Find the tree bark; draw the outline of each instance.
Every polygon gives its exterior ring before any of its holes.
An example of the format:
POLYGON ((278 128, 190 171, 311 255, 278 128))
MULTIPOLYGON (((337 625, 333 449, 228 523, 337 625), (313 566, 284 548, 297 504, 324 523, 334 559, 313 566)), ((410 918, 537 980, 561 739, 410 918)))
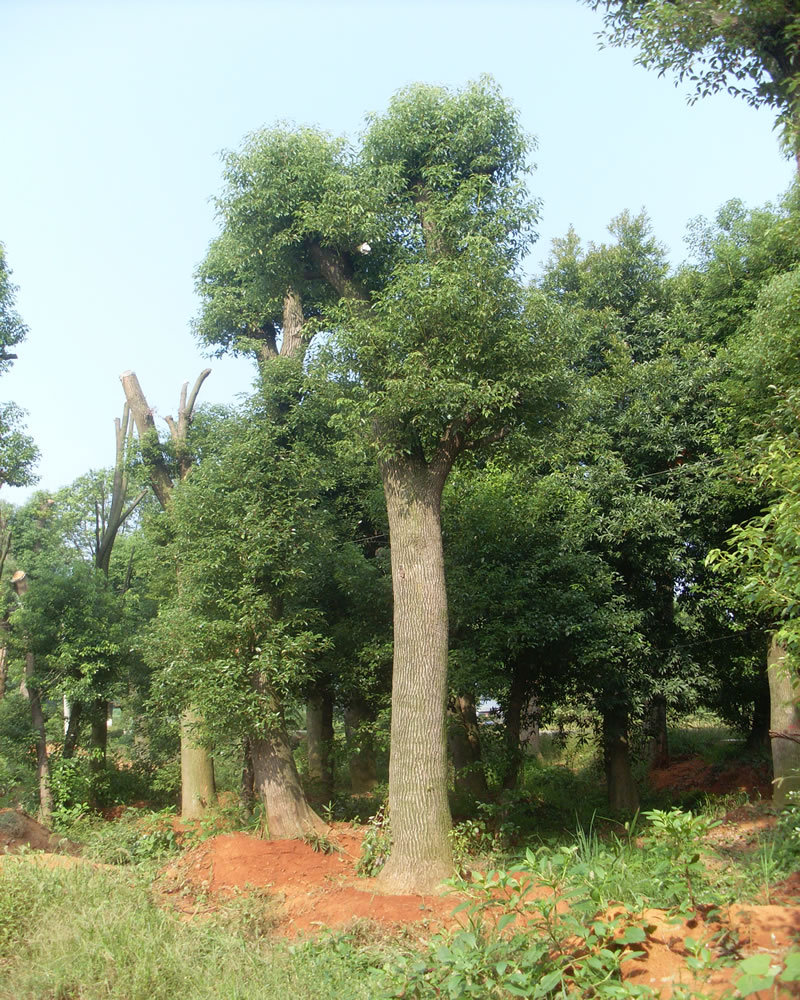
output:
POLYGON ((620 813, 633 814, 639 807, 639 793, 631 771, 628 737, 628 716, 627 709, 618 703, 603 709, 602 735, 608 798, 610 808, 620 813))
POLYGON ((800 685, 800 681, 795 670, 786 663, 786 649, 771 636, 767 661, 770 693, 770 731, 773 766, 773 802, 780 806, 786 805, 790 792, 800 791, 800 741, 800 685))
POLYGON ((254 773, 251 748, 249 738, 245 737, 243 741, 243 761, 240 791, 240 799, 245 810, 248 815, 252 815, 256 798, 254 773))
POLYGON ((25 669, 24 692, 30 704, 33 726, 36 733, 37 775, 39 790, 39 805, 38 818, 41 823, 48 825, 52 816, 53 808, 50 767, 48 755, 44 716, 38 687, 32 682, 35 672, 35 661, 33 653, 29 652, 25 654, 25 669))
POLYGON ((522 755, 520 744, 523 711, 528 701, 527 681, 522 659, 516 658, 512 666, 512 674, 508 697, 504 710, 506 757, 504 764, 502 783, 504 789, 514 789, 517 784, 522 755))
POLYGON ((182 715, 180 725, 181 793, 181 817, 188 819, 196 819, 203 815, 207 807, 216 800, 216 791, 213 761, 206 748, 198 743, 195 731, 199 718, 191 709, 186 709, 182 715))
POLYGON ((310 807, 303 791, 286 732, 281 728, 275 730, 267 737, 250 739, 255 789, 265 808, 266 832, 269 839, 286 839, 301 838, 310 831, 324 832, 329 828, 310 807))
MULTIPOLYGON (((191 706, 181 719, 181 785, 182 817, 197 818, 216 799, 213 759, 207 749, 198 744, 191 731, 198 718, 191 706)), ((120 377, 127 403, 138 433, 143 460, 147 469, 153 491, 163 509, 167 509, 174 485, 159 439, 152 413, 134 371, 126 371, 120 377)), ((188 451, 188 434, 198 393, 211 370, 206 368, 197 378, 191 392, 188 394, 188 382, 182 386, 177 421, 170 417, 166 418, 178 463, 179 479, 185 478, 191 466, 191 458, 188 451)), ((175 584, 179 586, 179 573, 175 584)))
POLYGON ((423 460, 406 457, 380 462, 390 528, 394 610, 394 649, 389 787, 389 803, 393 848, 379 879, 387 890, 402 893, 432 892, 454 872, 449 836, 451 820, 447 795, 447 768, 445 715, 448 647, 448 618, 440 517, 441 496, 447 471, 433 472, 423 460))
POLYGON ((528 699, 523 715, 520 733, 520 745, 539 761, 543 760, 540 737, 540 729, 541 711, 537 697, 533 694, 528 699))
POLYGON ((334 788, 334 781, 332 751, 334 735, 333 724, 333 697, 328 689, 321 688, 313 693, 307 701, 306 716, 309 799, 326 804, 333 800, 334 788))
POLYGON ((488 789, 482 761, 479 730, 474 695, 470 692, 465 692, 451 700, 448 710, 448 744, 454 767, 456 790, 474 798, 484 801, 488 799, 488 789))
POLYGON ((349 753, 348 766, 350 776, 351 792, 356 795, 370 794, 377 784, 377 765, 375 753, 373 732, 370 725, 374 720, 364 703, 358 699, 354 699, 344 710, 345 730, 349 753))
POLYGON ((651 700, 648 708, 649 748, 650 763, 652 768, 663 768, 669 766, 669 748, 667 722, 667 702, 663 695, 654 695, 651 700))
POLYGON ((79 733, 83 712, 83 704, 80 702, 73 702, 70 708, 69 720, 67 726, 62 753, 63 759, 69 759, 73 757, 78 740, 79 733))

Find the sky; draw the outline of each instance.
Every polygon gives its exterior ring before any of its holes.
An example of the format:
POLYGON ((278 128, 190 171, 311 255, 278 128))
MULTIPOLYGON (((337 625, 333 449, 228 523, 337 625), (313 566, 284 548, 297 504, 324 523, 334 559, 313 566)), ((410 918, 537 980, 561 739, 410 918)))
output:
MULTIPOLYGON (((114 463, 114 419, 122 413, 121 372, 135 370, 157 418, 176 412, 181 385, 211 367, 199 401, 226 404, 249 391, 254 372, 248 359, 207 359, 195 343, 190 325, 199 308, 192 275, 217 230, 212 197, 221 190, 221 151, 237 149, 248 133, 283 120, 358 138, 367 113, 384 110, 393 92, 415 81, 458 87, 489 72, 519 110, 524 128, 538 140, 530 191, 543 201, 538 240, 527 266, 532 275, 547 257, 551 241, 573 226, 584 241, 604 241, 608 222, 621 211, 646 209, 675 266, 687 257, 686 224, 700 214, 710 217, 733 196, 753 206, 778 198, 792 181, 792 167, 781 155, 772 113, 721 94, 688 106, 684 89, 634 65, 634 51, 599 48, 601 16, 574 0, 350 0, 225 0, 93 0, 0 0, 0 234, 17 288, 17 308, 30 330, 13 368, 0 380, 0 396, 28 410, 28 428, 41 452, 38 488, 56 490, 89 470, 114 463)), ((4 487, 3 499, 20 503, 31 491, 4 487)))

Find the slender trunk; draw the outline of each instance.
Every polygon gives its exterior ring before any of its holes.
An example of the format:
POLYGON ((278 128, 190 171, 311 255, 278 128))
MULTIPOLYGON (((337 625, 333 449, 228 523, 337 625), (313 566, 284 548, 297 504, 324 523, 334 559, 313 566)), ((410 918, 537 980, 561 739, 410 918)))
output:
POLYGON ((470 691, 453 698, 448 708, 448 744, 454 767, 456 790, 474 798, 485 801, 488 797, 488 789, 482 761, 479 730, 474 696, 470 691))
POLYGON ((309 697, 306 708, 306 718, 309 798, 315 802, 328 803, 332 800, 334 791, 334 781, 332 751, 334 734, 333 727, 333 697, 328 689, 320 688, 309 697))
POLYGON ((520 732, 520 744, 528 753, 539 761, 543 760, 541 748, 540 733, 541 711, 537 697, 533 695, 528 700, 523 714, 520 732))
POLYGON ((508 698, 504 710, 506 754, 502 782, 504 790, 516 788, 521 760, 520 740, 522 725, 522 714, 528 700, 527 679, 522 660, 518 658, 513 662, 511 681, 508 698))
POLYGON ((180 728, 181 792, 181 816, 185 819, 196 819, 203 815, 207 807, 216 801, 216 793, 213 760, 206 748, 198 743, 195 731, 199 718, 191 709, 186 709, 181 717, 180 728))
POLYGON ((377 767, 372 726, 374 720, 365 703, 355 698, 344 710, 345 732, 348 748, 348 765, 350 777, 351 792, 356 795, 370 794, 377 784, 377 767))
POLYGON ((243 741, 243 761, 240 791, 240 797, 243 808, 248 815, 252 815, 256 798, 255 789, 255 783, 251 747, 249 738, 245 737, 243 741))
POLYGON ((35 661, 33 653, 29 652, 25 656, 25 678, 23 686, 30 705, 33 725, 36 735, 37 765, 37 776, 39 788, 39 808, 38 819, 46 826, 52 817, 53 803, 44 716, 38 687, 32 681, 35 671, 35 661))
POLYGON ((389 787, 389 803, 393 848, 379 879, 388 890, 408 893, 432 891, 454 872, 448 833, 452 824, 448 803, 445 707, 447 690, 448 618, 440 517, 441 495, 447 472, 434 474, 422 461, 407 458, 381 462, 390 531, 394 610, 394 649, 389 787))
POLYGON ((602 734, 609 806, 613 810, 632 815, 639 807, 639 799, 638 790, 631 771, 628 737, 628 715, 627 708, 619 703, 603 708, 602 734))
POLYGON ((4 642, 0 647, 0 701, 4 698, 6 692, 8 673, 8 664, 7 647, 4 642))
POLYGON ((800 681, 795 670, 786 663, 786 650, 773 636, 770 641, 767 661, 771 708, 770 719, 770 731, 774 777, 773 782, 773 802, 780 806, 786 805, 790 792, 800 790, 800 692, 800 681))
POLYGON ((79 732, 83 711, 83 704, 80 702, 73 702, 70 708, 69 718, 63 746, 62 755, 63 759, 69 759, 73 757, 77 745, 79 732))
POLYGON ((648 708, 649 745, 649 753, 651 768, 663 768, 669 766, 669 750, 667 720, 667 704, 665 696, 655 694, 650 701, 648 708))

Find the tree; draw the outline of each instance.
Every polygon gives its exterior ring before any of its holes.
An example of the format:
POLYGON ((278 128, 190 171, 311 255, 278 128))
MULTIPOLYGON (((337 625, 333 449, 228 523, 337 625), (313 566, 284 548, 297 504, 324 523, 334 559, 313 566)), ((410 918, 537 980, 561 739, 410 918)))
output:
POLYGON ((669 71, 676 74, 679 82, 687 81, 693 88, 689 101, 722 91, 742 97, 753 107, 766 106, 776 109, 788 145, 800 166, 800 13, 794 0, 748 0, 742 4, 716 0, 584 0, 593 9, 604 9, 605 33, 601 36, 610 45, 636 45, 641 50, 635 61, 646 68, 656 68, 661 76, 669 71))
MULTIPOLYGON (((187 382, 182 386, 177 421, 170 416, 167 420, 172 448, 172 468, 159 439, 152 413, 134 371, 127 371, 120 376, 129 409, 138 433, 142 459, 148 473, 153 491, 162 507, 168 508, 176 481, 184 480, 192 464, 188 436, 198 392, 211 370, 206 368, 198 377, 189 395, 187 382)), ((198 817, 216 797, 213 760, 197 738, 195 730, 199 721, 191 706, 184 706, 181 722, 181 814, 188 818, 198 817)), ((177 586, 180 587, 180 564, 178 564, 177 586)))
MULTIPOLYGON (((24 412, 13 402, 0 403, 0 485, 23 486, 37 481, 33 469, 38 458, 38 452, 32 440, 24 431, 24 412)), ((0 374, 7 370, 18 356, 11 350, 25 338, 27 329, 15 308, 16 287, 11 280, 11 271, 7 264, 4 245, 0 242, 0 374)))
POLYGON ((275 352, 277 321, 283 320, 283 339, 296 337, 301 315, 303 336, 320 329, 332 331, 323 379, 334 379, 341 393, 340 425, 376 455, 383 482, 390 528, 394 607, 394 655, 389 804, 395 845, 381 879, 400 892, 430 889, 451 874, 445 745, 445 709, 448 632, 440 521, 441 490, 458 455, 507 435, 525 405, 545 419, 546 402, 554 392, 552 353, 544 344, 548 324, 540 295, 523 296, 514 271, 529 241, 536 212, 523 183, 527 145, 512 109, 490 81, 484 80, 457 93, 416 85, 395 96, 386 115, 373 117, 358 151, 310 129, 268 131, 252 135, 241 153, 227 156, 227 190, 218 203, 224 226, 198 273, 205 306, 198 328, 204 339, 222 349, 275 352))

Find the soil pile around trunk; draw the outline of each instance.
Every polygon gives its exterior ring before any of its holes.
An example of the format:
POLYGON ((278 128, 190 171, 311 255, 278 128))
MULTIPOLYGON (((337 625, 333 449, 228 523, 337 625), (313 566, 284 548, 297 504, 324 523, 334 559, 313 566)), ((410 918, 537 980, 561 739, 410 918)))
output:
POLYGON ((367 919, 388 927, 418 925, 420 930, 431 933, 450 922, 450 915, 460 900, 454 896, 397 896, 382 893, 375 880, 358 877, 355 872, 363 833, 343 825, 332 832, 331 841, 338 849, 329 854, 316 851, 302 840, 264 840, 242 833, 222 835, 209 839, 182 857, 165 871, 162 889, 165 898, 187 915, 213 911, 214 899, 229 900, 246 891, 268 892, 277 904, 277 932, 290 937, 317 932, 322 928, 343 928, 360 919, 367 919))
POLYGON ((17 853, 21 848, 49 852, 57 852, 76 855, 80 853, 79 846, 62 837, 57 836, 41 824, 21 810, 7 809, 0 809, 0 853, 17 853))

